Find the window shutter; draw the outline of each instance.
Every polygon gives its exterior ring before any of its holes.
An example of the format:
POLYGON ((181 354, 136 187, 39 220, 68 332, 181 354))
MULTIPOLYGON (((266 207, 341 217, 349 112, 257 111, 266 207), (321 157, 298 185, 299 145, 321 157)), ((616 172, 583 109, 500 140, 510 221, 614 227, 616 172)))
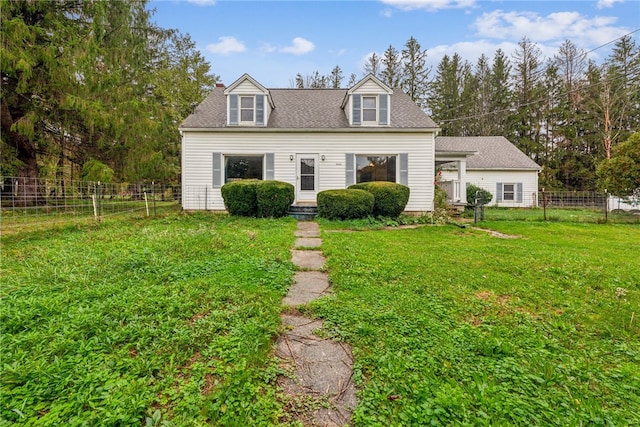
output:
POLYGON ((352 97, 352 124, 355 125, 360 125, 361 123, 361 95, 359 94, 353 94, 352 97))
POLYGON ((218 152, 214 152, 213 155, 212 180, 212 184, 213 188, 220 188, 222 183, 222 153, 218 152))
POLYGON ((400 153, 399 156, 399 183, 403 185, 408 186, 408 153, 400 153))
POLYGON ((517 203, 522 203, 523 201, 523 184, 521 183, 517 183, 517 187, 516 198, 517 203))
POLYGON ((354 166, 354 160, 355 156, 354 153, 346 153, 345 156, 345 188, 355 183, 354 166))
POLYGON ((382 125, 388 125, 388 95, 386 94, 382 94, 380 95, 379 96, 379 124, 382 125))
POLYGON ((229 96, 229 124, 232 125, 238 125, 238 95, 236 94, 232 94, 230 95, 229 96))
POLYGON ((265 155, 266 169, 265 179, 268 180, 273 180, 274 178, 274 153, 266 153, 265 155))
POLYGON ((265 96, 263 95, 256 95, 255 101, 256 103, 256 125, 264 125, 264 100, 265 96))
POLYGON ((498 203, 503 201, 503 183, 498 182, 496 185, 496 202, 498 203))

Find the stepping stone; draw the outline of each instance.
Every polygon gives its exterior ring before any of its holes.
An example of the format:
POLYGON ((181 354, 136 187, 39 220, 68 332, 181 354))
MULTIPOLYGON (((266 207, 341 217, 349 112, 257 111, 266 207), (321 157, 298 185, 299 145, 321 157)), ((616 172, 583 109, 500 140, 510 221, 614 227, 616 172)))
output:
POLYGON ((292 261, 295 266, 304 269, 314 270, 318 270, 322 269, 325 263, 325 259, 321 251, 311 250, 299 250, 291 249, 292 257, 292 261))
POLYGON ((322 296, 327 291, 330 286, 327 276, 325 273, 317 271, 300 271, 295 274, 294 279, 295 283, 289 290, 287 295, 283 300, 283 304, 287 306, 296 306, 305 304, 322 296))
POLYGON ((322 243, 322 239, 321 238, 311 237, 300 237, 295 240, 294 246, 299 248, 302 247, 320 247, 322 243))
POLYGON ((295 237, 320 237, 320 228, 318 223, 314 222, 304 221, 306 222, 298 222, 297 230, 295 232, 295 237))
POLYGON ((294 374, 292 378, 281 376, 278 382, 288 396, 314 398, 329 402, 329 407, 321 407, 312 411, 309 415, 311 423, 306 425, 329 425, 342 426, 348 424, 353 410, 356 405, 355 387, 352 381, 353 359, 349 347, 337 342, 315 336, 314 331, 322 327, 323 321, 309 319, 301 316, 283 315, 282 319, 285 326, 289 326, 291 330, 281 336, 276 343, 276 356, 280 358, 292 369, 294 374))

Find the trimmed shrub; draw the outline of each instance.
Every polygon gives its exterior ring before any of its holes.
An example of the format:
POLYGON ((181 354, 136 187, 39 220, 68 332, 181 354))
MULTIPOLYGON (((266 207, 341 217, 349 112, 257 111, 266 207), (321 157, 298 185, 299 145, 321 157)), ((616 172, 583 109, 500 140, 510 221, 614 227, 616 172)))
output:
POLYGON ((404 210, 408 202, 410 191, 409 187, 396 183, 381 181, 376 181, 350 185, 348 189, 361 189, 370 192, 374 197, 373 215, 391 218, 397 218, 404 210))
POLYGON ((295 198, 295 190, 293 185, 285 182, 273 180, 258 181, 256 186, 257 214, 258 217, 283 217, 288 215, 289 209, 295 198))
POLYGON ((317 194, 317 200, 318 216, 329 219, 350 219, 365 218, 373 213, 374 198, 373 194, 361 189, 338 189, 334 190, 324 190, 317 194))
POLYGON ((256 217, 258 212, 257 205, 256 189, 259 180, 255 179, 248 179, 230 182, 225 184, 221 187, 221 194, 224 200, 225 208, 231 215, 242 216, 256 217))
POLYGON ((467 199, 468 204, 475 205, 476 196, 476 192, 478 196, 478 201, 482 204, 488 204, 492 199, 493 195, 488 191, 473 184, 469 184, 466 189, 467 199))

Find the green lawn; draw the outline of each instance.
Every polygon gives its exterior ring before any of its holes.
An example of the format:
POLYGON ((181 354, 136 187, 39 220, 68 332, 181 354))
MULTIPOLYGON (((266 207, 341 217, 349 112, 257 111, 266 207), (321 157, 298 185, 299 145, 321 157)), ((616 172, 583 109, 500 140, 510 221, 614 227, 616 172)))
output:
POLYGON ((267 425, 277 421, 279 412, 273 379, 278 372, 270 354, 272 338, 278 333, 280 302, 290 284, 293 271, 289 251, 294 239, 295 220, 272 220, 231 219, 226 216, 202 215, 173 215, 163 219, 110 221, 97 226, 70 227, 29 233, 15 233, 2 238, 2 276, 0 316, 2 355, 0 425, 10 424, 48 426, 71 425, 143 425, 147 416, 153 426, 172 418, 174 425, 201 425, 208 422, 224 424, 267 425))
POLYGON ((354 345, 355 379, 360 390, 359 405, 354 417, 355 425, 640 425, 640 259, 639 255, 640 227, 631 225, 611 225, 505 222, 485 223, 481 226, 522 238, 501 240, 482 231, 452 227, 425 227, 413 230, 373 231, 349 233, 325 232, 322 239, 335 295, 312 304, 311 313, 326 318, 327 334, 354 345))
MULTIPOLYGON (((334 293, 304 310, 327 320, 325 334, 353 345, 359 404, 353 419, 355 425, 640 425, 640 266, 638 225, 500 221, 481 224, 520 239, 500 239, 481 231, 450 226, 426 226, 417 229, 322 233, 334 293)), ((2 237, 0 328, 2 342, 0 383, 0 425, 243 425, 273 425, 281 422, 283 400, 274 381, 280 371, 270 348, 279 331, 281 301, 294 275, 289 251, 294 241, 295 220, 239 219, 204 213, 188 215, 174 213, 163 218, 106 220, 99 225, 69 226, 30 232, 14 232, 2 237)), ((324 230, 344 227, 321 222, 324 230)))

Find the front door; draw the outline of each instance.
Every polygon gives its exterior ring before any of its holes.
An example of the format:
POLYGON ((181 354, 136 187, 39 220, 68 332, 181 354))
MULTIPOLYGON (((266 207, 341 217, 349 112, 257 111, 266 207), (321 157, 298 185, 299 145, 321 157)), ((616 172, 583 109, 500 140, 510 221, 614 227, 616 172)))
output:
POLYGON ((297 172, 296 170, 297 177, 296 200, 298 202, 316 202, 316 197, 318 189, 318 154, 297 154, 297 172))

